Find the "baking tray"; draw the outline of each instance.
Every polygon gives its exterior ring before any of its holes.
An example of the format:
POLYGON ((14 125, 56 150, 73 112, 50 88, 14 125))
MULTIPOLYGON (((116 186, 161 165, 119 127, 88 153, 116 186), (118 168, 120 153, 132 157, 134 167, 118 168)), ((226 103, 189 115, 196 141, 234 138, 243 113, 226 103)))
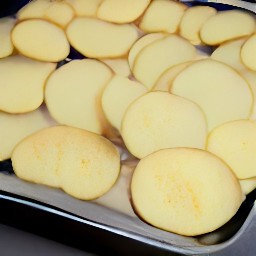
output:
MULTIPOLYGON (((256 197, 256 189, 248 195, 235 216, 227 223, 217 230, 208 234, 195 237, 187 237, 175 234, 158 229, 146 223, 138 218, 133 212, 131 206, 124 204, 119 205, 114 199, 118 192, 112 198, 112 202, 109 204, 103 201, 81 201, 70 196, 60 190, 36 184, 28 183, 17 178, 12 169, 11 160, 0 162, 0 222, 26 230, 49 238, 81 249, 85 251, 104 255, 108 253, 113 255, 206 255, 219 253, 229 255, 229 251, 241 245, 245 237, 251 237, 251 234, 256 234, 256 207, 254 204, 256 197)), ((14 13, 29 1, 12 1, 0 1, 0 17, 14 15, 14 13)), ((202 3, 213 6, 219 10, 232 8, 230 6, 202 3)), ((71 58, 76 57, 74 52, 71 52, 71 58)), ((125 172, 121 177, 125 183, 125 172)), ((128 198, 124 198, 124 201, 128 202, 128 198)))

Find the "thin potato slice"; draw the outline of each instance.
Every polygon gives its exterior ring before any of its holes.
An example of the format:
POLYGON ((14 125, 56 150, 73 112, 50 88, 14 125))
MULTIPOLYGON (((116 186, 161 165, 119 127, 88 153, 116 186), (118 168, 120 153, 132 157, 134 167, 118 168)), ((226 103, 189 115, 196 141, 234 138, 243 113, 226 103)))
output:
POLYGON ((236 175, 240 179, 247 179, 256 176, 256 172, 255 168, 256 162, 255 154, 256 150, 256 123, 252 121, 248 120, 240 120, 227 123, 215 128, 209 135, 207 142, 207 150, 215 154, 224 160, 232 169, 236 175))
POLYGON ((149 33, 154 32, 161 32, 174 33, 178 30, 179 24, 183 15, 184 15, 185 11, 187 8, 187 6, 178 2, 171 1, 167 0, 159 0, 157 1, 152 1, 149 6, 145 12, 139 25, 140 29, 144 31, 149 33))
POLYGON ((82 17, 80 17, 73 20, 68 26, 66 32, 70 43, 74 48, 85 56, 93 58, 112 58, 121 57, 127 54, 130 49, 132 45, 138 38, 138 34, 137 30, 134 25, 128 24, 120 24, 120 25, 107 22, 98 19, 82 17))
POLYGON ((59 123, 83 129, 97 133, 102 135, 104 128, 102 121, 102 110, 100 100, 101 95, 104 88, 112 77, 112 72, 106 65, 99 61, 90 59, 84 59, 82 60, 74 60, 56 70, 48 79, 45 90, 45 101, 50 113, 59 123))
POLYGON ((0 110, 10 113, 23 113, 35 110, 41 105, 44 99, 44 87, 47 79, 50 73, 54 71, 56 67, 55 63, 40 62, 24 57, 20 55, 6 57, 0 60, 0 74, 1 72, 0 81, 0 110))
POLYGON ((249 38, 248 39, 242 47, 241 52, 241 58, 244 64, 250 69, 256 71, 256 33, 249 38))
POLYGON ((107 65, 118 75, 126 77, 130 76, 131 74, 130 66, 129 65, 127 59, 123 58, 118 59, 118 58, 116 59, 100 59, 100 61, 101 61, 107 65))
POLYGON ((215 15, 209 18, 204 24, 200 31, 200 35, 201 39, 205 44, 212 45, 218 45, 224 42, 235 39, 252 34, 255 30, 255 20, 253 16, 246 12, 237 10, 231 10, 219 12, 215 15))
POLYGON ((251 114, 253 103, 253 96, 250 88, 246 80, 230 67, 220 62, 209 59, 204 60, 200 60, 191 64, 180 73, 174 80, 170 91, 175 94, 191 100, 198 104, 206 114, 207 121, 209 130, 210 130, 219 125, 229 121, 248 118, 251 114))
POLYGON ((143 85, 138 82, 129 80, 130 79, 115 75, 112 79, 108 84, 105 89, 102 96, 102 107, 105 114, 108 120, 113 127, 120 131, 121 129, 121 125, 122 119, 126 110, 131 103, 139 97, 148 92, 144 85, 143 85))
POLYGON ((204 114, 198 106, 192 102, 177 96, 164 92, 149 92, 131 103, 126 112, 123 118, 121 130, 121 134, 127 148, 133 155, 140 159, 160 149, 178 147, 190 147, 203 149, 205 146, 207 130, 205 117, 204 114))
POLYGON ((241 180, 239 180, 243 193, 246 195, 253 191, 256 187, 256 179, 254 176, 253 178, 241 180))
POLYGON ((60 61, 64 59, 68 56, 70 48, 68 41, 65 34, 62 29, 55 25, 47 21, 38 19, 30 19, 21 22, 16 25, 12 31, 12 40, 13 44, 22 55, 28 57, 42 61, 56 62, 60 61))
POLYGON ((241 205, 243 198, 243 194, 239 183, 229 167, 221 160, 208 152, 196 149, 181 148, 160 150, 141 160, 134 171, 132 179, 131 188, 132 202, 135 210, 140 217, 147 222, 156 227, 164 230, 187 236, 194 236, 210 232, 220 227, 233 217, 241 205))

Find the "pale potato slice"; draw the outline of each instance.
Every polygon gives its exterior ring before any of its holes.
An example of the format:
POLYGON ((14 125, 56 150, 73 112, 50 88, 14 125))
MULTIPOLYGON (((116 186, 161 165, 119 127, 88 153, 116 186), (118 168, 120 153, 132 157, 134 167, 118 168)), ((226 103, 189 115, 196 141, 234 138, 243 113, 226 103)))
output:
POLYGON ((241 50, 241 58, 244 64, 250 69, 256 71, 256 33, 249 38, 248 39, 242 47, 241 50))
POLYGON ((184 14, 181 20, 179 28, 179 34, 183 37, 190 41, 193 44, 197 45, 201 43, 201 40, 199 34, 201 29, 204 24, 209 18, 217 13, 217 11, 215 8, 208 6, 193 6, 189 8, 188 8, 184 14))
POLYGON ((255 168, 256 160, 255 156, 256 146, 256 124, 254 121, 246 120, 236 120, 238 121, 229 122, 218 127, 217 127, 209 134, 207 142, 207 150, 215 154, 224 160, 232 169, 236 175, 240 179, 247 179, 256 176, 256 172, 255 168))
POLYGON ((206 44, 211 45, 218 45, 223 42, 231 40, 252 34, 255 30, 255 21, 254 17, 247 12, 238 10, 229 10, 227 11, 221 11, 206 20, 200 31, 200 37, 202 41, 206 44))
POLYGON ((253 178, 241 180, 239 180, 243 193, 246 195, 253 191, 256 187, 256 177, 253 177, 253 178))
POLYGON ((106 117, 112 126, 116 128, 119 132, 121 129, 121 125, 122 119, 126 110, 131 103, 138 98, 147 92, 146 87, 140 83, 135 81, 132 81, 127 78, 115 75, 112 79, 108 84, 105 89, 102 96, 102 107, 106 117))
POLYGON ((187 6, 181 3, 167 0, 158 0, 156 1, 152 1, 147 9, 143 15, 141 22, 139 24, 140 29, 141 29, 146 32, 160 32, 175 33, 178 29, 181 19, 184 14, 186 9, 187 9, 187 6))
POLYGON ((44 128, 52 126, 58 124, 51 117, 46 107, 42 105, 41 107, 31 112, 23 114, 11 114, 3 112, 0 112, 0 139, 1 143, 0 150, 0 161, 2 161, 11 158, 11 155, 14 148, 20 141, 29 135, 35 132, 44 128))
POLYGON ((64 59, 68 56, 70 48, 68 41, 65 34, 62 29, 55 25, 47 21, 38 19, 29 19, 16 24, 13 30, 11 35, 13 44, 22 55, 28 57, 42 61, 56 62, 60 61, 64 59))
POLYGON ((253 103, 253 96, 250 88, 246 80, 233 69, 225 64, 211 59, 207 59, 205 60, 200 60, 193 63, 183 70, 174 80, 171 87, 170 92, 191 100, 198 104, 202 109, 206 115, 209 131, 219 125, 229 121, 248 118, 251 114, 253 103))
POLYGON ((135 0, 103 0, 101 4, 99 6, 97 12, 97 17, 103 20, 116 23, 129 23, 134 21, 139 17, 141 16, 148 6, 150 4, 151 0, 139 0, 141 1, 135 0))
POLYGON ((100 61, 101 61, 107 65, 118 75, 122 76, 127 77, 131 75, 131 72, 130 67, 128 63, 128 60, 124 58, 119 58, 121 59, 116 58, 118 59, 100 59, 100 61))
POLYGON ((166 36, 166 34, 162 33, 151 33, 143 36, 134 43, 129 52, 128 59, 129 65, 131 69, 133 69, 134 63, 135 60, 139 52, 145 47, 153 42, 166 36))
POLYGON ((85 200, 94 199, 105 194, 114 184, 118 177, 120 169, 120 157, 118 151, 110 141, 103 137, 93 133, 83 130, 66 126, 57 126, 44 129, 27 137, 15 147, 11 158, 15 174, 20 178, 28 181, 45 185, 62 188, 67 193, 77 198, 85 200))
POLYGON ((140 51, 135 60, 133 68, 133 73, 136 79, 145 85, 149 90, 153 87, 157 80, 164 71, 173 66, 181 63, 195 59, 196 55, 195 47, 186 40, 176 35, 171 34, 146 46, 140 51))
POLYGON ((10 17, 6 17, 8 18, 1 18, 0 21, 0 58, 2 58, 10 56, 13 52, 14 48, 11 39, 11 31, 13 28, 15 24, 16 20, 10 17))
POLYGON ((127 54, 130 49, 132 45, 138 38, 138 32, 134 25, 128 24, 115 24, 104 21, 97 19, 84 17, 80 17, 74 19, 68 26, 66 30, 67 36, 71 45, 78 51, 85 56, 93 58, 114 58, 123 56, 127 54))
POLYGON ((0 110, 11 113, 23 113, 35 110, 41 105, 44 99, 44 89, 45 83, 50 73, 54 71, 56 67, 55 63, 40 62, 24 57, 20 55, 15 55, 4 58, 0 60, 0 74, 1 72, 0 81, 0 110))
POLYGON ((241 205, 243 198, 243 194, 239 182, 231 170, 228 165, 212 154, 203 150, 182 148, 160 150, 141 160, 134 171, 132 179, 131 188, 132 202, 135 210, 140 217, 151 225, 164 230, 187 236, 194 236, 210 232, 220 227, 233 217, 241 205))
POLYGON ((45 90, 45 101, 50 113, 59 123, 84 129, 100 134, 104 133, 104 127, 102 123, 102 118, 101 114, 102 112, 100 100, 101 94, 104 88, 112 77, 112 72, 106 65, 99 61, 90 59, 85 59, 81 60, 74 60, 56 70, 48 79, 45 90))
POLYGON ((121 130, 121 134, 125 144, 129 151, 135 156, 140 159, 158 150, 166 148, 183 147, 190 147, 203 149, 205 145, 207 133, 207 128, 204 114, 198 106, 192 102, 183 98, 170 94, 167 92, 149 92, 131 103, 126 112, 123 118, 121 130))

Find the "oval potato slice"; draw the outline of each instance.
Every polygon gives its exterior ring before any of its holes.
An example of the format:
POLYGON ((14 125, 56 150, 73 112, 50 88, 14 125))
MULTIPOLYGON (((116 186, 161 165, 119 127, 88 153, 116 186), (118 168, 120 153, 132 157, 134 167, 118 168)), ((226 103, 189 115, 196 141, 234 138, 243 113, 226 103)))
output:
POLYGON ((242 61, 245 65, 245 66, 254 71, 256 71, 256 34, 253 35, 247 39, 247 40, 244 44, 241 49, 241 57, 242 61))
POLYGON ((166 148, 181 147, 204 148, 206 140, 207 130, 206 122, 204 114, 197 105, 190 101, 166 92, 149 92, 136 100, 130 104, 123 118, 121 130, 121 134, 125 144, 131 154, 140 159, 158 150, 166 148))
POLYGON ((214 155, 202 150, 183 148, 177 148, 175 149, 165 149, 154 153, 142 159, 135 169, 132 177, 131 188, 132 201, 134 208, 137 213, 143 220, 156 227, 164 230, 187 236, 194 236, 210 232, 220 227, 233 217, 239 208, 242 202, 243 196, 239 182, 228 166, 222 161, 214 155))

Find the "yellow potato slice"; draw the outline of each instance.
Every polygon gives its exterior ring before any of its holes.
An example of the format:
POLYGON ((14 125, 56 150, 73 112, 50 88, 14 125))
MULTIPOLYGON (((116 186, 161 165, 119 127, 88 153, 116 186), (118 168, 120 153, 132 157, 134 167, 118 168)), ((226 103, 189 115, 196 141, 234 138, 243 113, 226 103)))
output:
POLYGON ((196 55, 195 47, 186 40, 176 35, 171 34, 146 46, 140 51, 135 60, 133 68, 133 73, 136 79, 145 85, 149 90, 153 87, 157 80, 164 71, 173 66, 181 63, 195 59, 196 55))
POLYGON ((99 61, 90 59, 84 59, 82 60, 74 60, 56 70, 48 79, 45 90, 45 101, 50 113, 59 123, 83 129, 97 133, 102 134, 104 130, 104 125, 102 122, 102 110, 100 100, 101 95, 104 88, 112 77, 112 72, 106 65, 99 61))
POLYGON ((256 33, 249 38, 248 39, 242 47, 241 52, 241 58, 244 64, 250 69, 256 71, 256 33))
POLYGON ((256 159, 254 155, 256 148, 256 124, 254 121, 246 120, 239 120, 237 121, 229 122, 220 126, 215 128, 209 135, 207 142, 207 150, 215 154, 224 160, 232 169, 236 175, 240 179, 247 179, 256 176, 255 163, 256 165, 256 159))
POLYGON ((200 35, 201 39, 205 44, 212 45, 218 45, 223 42, 235 39, 252 34, 255 30, 255 21, 254 17, 247 12, 238 10, 230 10, 226 11, 222 11, 211 17, 206 21, 200 31, 200 35))
POLYGON ((204 114, 197 105, 190 101, 166 92, 149 92, 131 103, 126 112, 123 118, 121 130, 121 134, 125 144, 131 154, 140 159, 158 150, 166 148, 183 147, 190 147, 203 149, 205 146, 207 131, 206 122, 204 114))
POLYGON ((0 150, 0 161, 2 161, 11 158, 11 155, 14 148, 20 141, 29 135, 44 128, 52 126, 57 124, 51 117, 46 107, 42 106, 39 108, 31 112, 23 114, 11 114, 3 112, 0 112, 0 139, 1 143, 0 150))
POLYGON ((121 59, 116 58, 118 59, 100 59, 100 61, 101 61, 107 65, 118 75, 122 76, 127 77, 131 75, 131 72, 130 67, 128 63, 128 60, 124 58, 119 58, 121 59))
POLYGON ((187 6, 178 2, 171 1, 167 0, 160 0, 156 1, 152 1, 147 9, 143 15, 141 22, 139 24, 140 29, 141 29, 146 32, 162 32, 173 33, 177 31, 179 26, 179 24, 184 13, 187 8, 187 6))
POLYGON ((10 113, 23 113, 32 111, 38 108, 42 104, 44 97, 44 89, 45 83, 50 73, 54 71, 56 67, 55 63, 40 62, 24 57, 20 55, 15 55, 4 58, 0 60, 0 74, 1 72, 0 81, 0 110, 10 113))
POLYGON ((183 37, 190 41, 193 44, 197 45, 201 43, 201 40, 199 34, 201 29, 204 24, 209 18, 217 13, 217 10, 212 7, 208 6, 193 6, 189 8, 188 8, 184 14, 181 20, 179 28, 179 34, 183 37))
POLYGON ((138 34, 137 30, 134 25, 128 24, 115 24, 92 18, 80 17, 74 19, 68 26, 66 32, 70 43, 74 48, 85 56, 93 58, 112 58, 121 57, 127 54, 130 49, 132 45, 138 38, 138 34))
POLYGON ((97 12, 97 17, 103 20, 116 23, 129 23, 134 21, 143 14, 143 13, 151 1, 152 0, 139 0, 141 1, 135 0, 103 0, 99 6, 97 12))
POLYGON ((243 193, 246 195, 253 191, 256 187, 256 179, 254 176, 253 178, 241 180, 239 180, 243 193))
POLYGON ((243 198, 243 194, 239 182, 228 166, 222 161, 214 155, 202 150, 183 148, 177 148, 175 149, 165 149, 154 153, 140 161, 135 170, 132 178, 131 189, 132 200, 134 208, 138 215, 144 220, 155 227, 182 235, 189 236, 194 236, 210 232, 220 227, 233 217, 241 205, 243 198))
POLYGON ((11 39, 11 31, 13 28, 15 24, 16 20, 12 18, 8 17, 6 18, 1 18, 0 21, 0 59, 6 57, 10 56, 13 52, 14 47, 13 46, 11 39))
POLYGON ((253 96, 250 88, 246 80, 233 69, 225 64, 211 59, 204 60, 199 60, 193 63, 183 70, 173 81, 170 91, 175 94, 191 100, 198 104, 202 109, 206 115, 209 131, 215 127, 226 122, 234 120, 249 118, 252 110, 253 102, 253 96))
POLYGON ((138 98, 147 92, 145 86, 136 81, 132 81, 127 78, 115 75, 112 79, 108 84, 105 89, 102 96, 102 107, 105 114, 110 124, 114 127, 119 131, 121 130, 121 125, 122 119, 126 110, 131 103, 138 98))
POLYGON ((62 29, 55 25, 47 21, 38 19, 29 19, 16 24, 12 32, 12 40, 13 44, 22 55, 28 57, 42 61, 56 62, 60 61, 64 59, 68 56, 70 48, 68 41, 65 34, 62 29))

